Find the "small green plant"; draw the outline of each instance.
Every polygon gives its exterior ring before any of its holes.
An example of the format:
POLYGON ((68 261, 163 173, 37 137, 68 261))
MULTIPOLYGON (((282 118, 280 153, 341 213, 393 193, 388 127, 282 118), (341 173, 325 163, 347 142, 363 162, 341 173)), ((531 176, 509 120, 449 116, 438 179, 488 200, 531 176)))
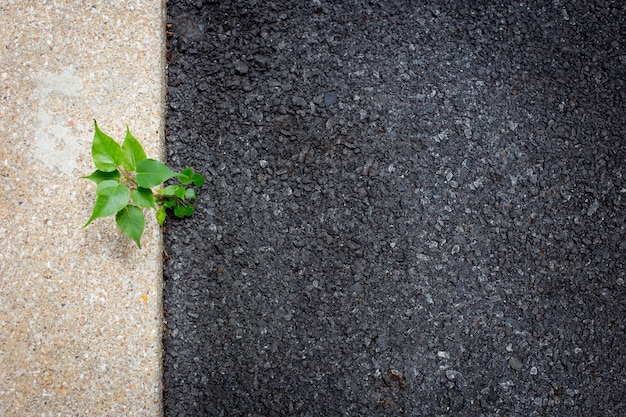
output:
POLYGON ((193 186, 200 188, 206 180, 204 176, 196 172, 190 167, 176 173, 159 161, 147 158, 143 147, 126 126, 126 136, 121 146, 113 139, 101 131, 94 119, 95 132, 92 147, 92 157, 96 169, 91 175, 80 177, 94 181, 97 185, 96 199, 91 216, 83 227, 87 227, 94 219, 115 215, 117 224, 123 233, 131 239, 141 248, 140 240, 144 230, 145 222, 143 209, 155 209, 158 223, 162 226, 166 218, 166 211, 171 209, 176 217, 183 218, 191 216, 195 211, 192 202, 196 197, 196 192, 193 186), (154 192, 152 189, 161 185, 166 181, 177 176, 179 184, 169 185, 154 192))

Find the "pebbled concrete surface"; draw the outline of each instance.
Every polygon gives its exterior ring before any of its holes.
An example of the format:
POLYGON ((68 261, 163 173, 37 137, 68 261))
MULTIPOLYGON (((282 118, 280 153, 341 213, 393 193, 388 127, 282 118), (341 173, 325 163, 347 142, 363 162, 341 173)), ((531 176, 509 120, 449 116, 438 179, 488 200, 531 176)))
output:
POLYGON ((94 200, 94 184, 78 177, 93 172, 90 153, 94 117, 102 129, 120 140, 127 122, 153 158, 162 155, 164 86, 164 6, 163 2, 108 1, 70 2, 1 0, 0 5, 0 195, 0 416, 157 416, 162 414, 161 349, 162 305, 161 294, 162 236, 154 220, 149 221, 142 251, 118 232, 113 219, 99 220, 86 229, 81 228, 89 216, 94 200))
POLYGON ((176 165, 193 165, 209 176, 193 219, 169 223, 166 241, 171 260, 165 265, 167 322, 165 337, 165 408, 167 416, 443 416, 620 416, 626 414, 625 264, 626 52, 626 6, 621 1, 438 2, 380 1, 170 1, 172 36, 169 48, 168 158, 176 165))

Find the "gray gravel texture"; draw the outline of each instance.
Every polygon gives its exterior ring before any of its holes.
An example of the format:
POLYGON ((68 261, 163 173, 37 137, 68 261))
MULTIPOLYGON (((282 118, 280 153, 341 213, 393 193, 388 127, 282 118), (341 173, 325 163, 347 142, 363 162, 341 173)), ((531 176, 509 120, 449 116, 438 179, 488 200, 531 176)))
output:
POLYGON ((194 218, 167 222, 166 244, 170 259, 165 266, 165 416, 626 416, 625 260, 626 242, 626 3, 619 1, 419 1, 207 1, 175 0, 169 2, 168 160, 176 169, 191 165, 207 175, 194 218))

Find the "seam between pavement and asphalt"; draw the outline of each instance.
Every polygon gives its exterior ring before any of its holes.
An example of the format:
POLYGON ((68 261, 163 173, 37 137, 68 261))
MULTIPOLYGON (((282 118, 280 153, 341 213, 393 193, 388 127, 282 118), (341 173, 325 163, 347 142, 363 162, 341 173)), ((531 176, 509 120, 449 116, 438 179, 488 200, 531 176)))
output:
POLYGON ((149 2, 95 0, 88 3, 4 0, 0 4, 0 145, 0 417, 45 415, 102 416, 156 416, 162 414, 162 237, 153 215, 149 215, 141 250, 119 232, 112 218, 99 219, 83 230, 93 204, 95 187, 91 182, 77 178, 94 170, 90 157, 94 118, 102 130, 118 140, 123 139, 126 123, 145 147, 149 157, 160 158, 164 155, 165 39, 165 0, 149 2))

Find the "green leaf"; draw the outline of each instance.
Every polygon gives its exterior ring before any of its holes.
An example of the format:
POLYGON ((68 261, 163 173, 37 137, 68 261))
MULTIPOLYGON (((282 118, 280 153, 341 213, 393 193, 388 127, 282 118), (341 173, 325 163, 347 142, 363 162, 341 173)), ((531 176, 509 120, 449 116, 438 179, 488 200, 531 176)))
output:
POLYGON ((183 218, 188 217, 194 214, 194 209, 193 205, 187 205, 185 206, 178 206, 174 209, 174 213, 176 217, 183 218))
POLYGON ((195 199, 197 198, 195 190, 192 188, 190 188, 185 191, 185 195, 184 198, 190 200, 195 199))
POLYGON ((163 226, 164 223, 166 218, 166 211, 165 207, 159 207, 156 212, 156 217, 158 222, 160 226, 163 226))
POLYGON ((136 138, 132 135, 127 124, 126 129, 126 136, 122 146, 124 152, 126 157, 125 164, 123 164, 124 168, 129 171, 135 171, 138 163, 146 159, 146 155, 144 150, 142 146, 136 138))
POLYGON ((177 188, 175 191, 175 196, 181 199, 184 199, 185 195, 185 188, 182 186, 177 186, 177 188))
POLYGON ((205 178, 203 175, 196 173, 192 175, 192 182, 193 182, 195 186, 200 187, 204 184, 205 180, 205 178))
POLYGON ((103 181, 108 180, 119 180, 120 174, 117 169, 111 172, 104 172, 99 170, 95 170, 91 175, 79 177, 84 179, 88 179, 98 184, 103 181))
POLYGON ((192 182, 193 178, 194 171, 193 168, 189 167, 184 169, 179 173, 178 178, 181 184, 186 185, 190 184, 192 182))
POLYGON ((155 199, 153 194, 151 190, 147 188, 138 187, 137 189, 133 191, 131 198, 134 203, 139 207, 150 208, 156 209, 155 204, 155 199))
POLYGON ((83 227, 87 226, 95 219, 108 216, 116 213, 123 208, 127 206, 130 196, 130 191, 126 186, 115 180, 105 180, 98 184, 96 191, 97 197, 91 216, 87 222, 83 227))
POLYGON ((144 229, 145 223, 143 211, 138 206, 128 205, 116 213, 116 221, 117 224, 124 234, 130 238, 141 248, 140 240, 144 229))
POLYGON ((159 190, 158 189, 159 194, 170 197, 179 195, 180 193, 180 189, 182 189, 184 194, 184 187, 183 187, 179 185, 171 185, 159 190))
POLYGON ((96 121, 94 119, 94 125, 95 129, 94 138, 92 145, 92 157, 95 165, 100 171, 107 172, 112 172, 117 169, 117 167, 124 164, 126 159, 124 152, 118 143, 99 129, 96 121))
POLYGON ((174 172, 162 163, 153 159, 145 159, 137 164, 137 173, 135 178, 138 185, 145 188, 152 188, 177 175, 178 174, 174 172))
POLYGON ((172 198, 167 199, 164 204, 164 207, 167 208, 171 208, 177 205, 178 203, 176 198, 172 197, 172 198))

